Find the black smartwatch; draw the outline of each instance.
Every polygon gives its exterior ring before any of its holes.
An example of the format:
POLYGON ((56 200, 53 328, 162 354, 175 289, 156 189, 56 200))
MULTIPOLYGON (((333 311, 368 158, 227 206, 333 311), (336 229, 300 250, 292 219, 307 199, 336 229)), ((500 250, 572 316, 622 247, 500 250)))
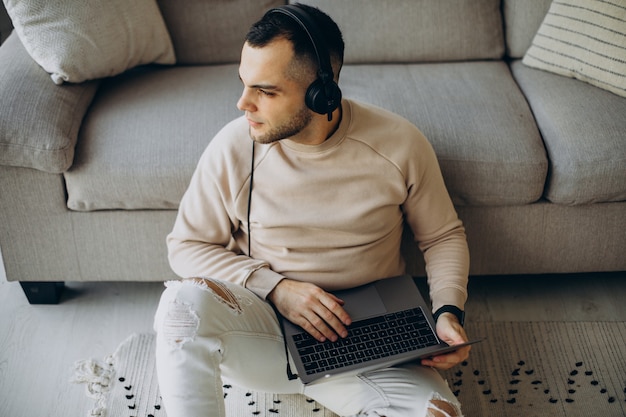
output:
POLYGON ((441 314, 446 313, 451 313, 455 315, 462 327, 464 325, 465 317, 465 312, 459 308, 453 305, 444 305, 435 311, 433 315, 436 323, 441 314))

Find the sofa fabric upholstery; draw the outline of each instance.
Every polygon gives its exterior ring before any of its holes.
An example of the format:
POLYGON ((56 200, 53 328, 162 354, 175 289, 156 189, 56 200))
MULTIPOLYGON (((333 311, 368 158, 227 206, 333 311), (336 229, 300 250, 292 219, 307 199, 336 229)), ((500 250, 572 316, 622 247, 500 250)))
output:
MULTIPOLYGON (((414 123, 433 144, 448 189, 466 230, 470 249, 472 275, 514 275, 626 270, 626 98, 583 82, 526 66, 522 61, 552 2, 548 0, 301 0, 327 12, 340 24, 346 43, 346 62, 339 80, 344 96, 389 109, 414 123)), ((152 0, 158 6, 177 57, 176 65, 143 65, 114 76, 76 84, 54 85, 48 73, 31 58, 15 32, 0 47, 0 208, 0 247, 8 281, 160 281, 176 278, 168 266, 165 239, 174 223, 177 207, 203 150, 223 125, 242 114, 235 106, 242 88, 238 75, 238 61, 245 32, 267 9, 287 2, 274 0, 189 0, 183 8, 177 0, 152 0)), ((401 246, 410 274, 425 275, 422 255, 407 229, 401 246)))
POLYGON ((537 128, 531 122, 533 118, 525 99, 511 78, 508 67, 502 62, 478 61, 480 62, 404 65, 362 65, 346 67, 341 82, 346 95, 392 110, 419 126, 433 146, 438 157, 445 181, 454 203, 458 205, 502 205, 525 204, 537 201, 542 195, 547 172, 546 154, 537 128))
POLYGON ((241 84, 237 76, 237 65, 220 65, 211 67, 183 66, 161 70, 147 69, 130 72, 114 80, 104 81, 103 93, 95 97, 91 111, 84 120, 74 165, 64 174, 68 196, 68 209, 80 211, 88 211, 110 209, 176 209, 201 153, 221 127, 222 121, 233 119, 241 114, 235 107, 241 84), (213 102, 223 104, 218 106, 208 106, 213 102))
POLYGON ((550 174, 546 186, 545 198, 555 203, 572 205, 626 200, 626 101, 623 97, 576 80, 530 68, 517 61, 512 64, 513 74, 534 110, 538 126, 541 131, 550 162, 550 174), (591 111, 594 117, 588 117, 591 111))
MULTIPOLYGON (((190 178, 198 156, 220 127, 219 121, 238 117, 235 105, 239 83, 235 64, 202 69, 197 67, 181 67, 156 71, 136 71, 103 86, 104 95, 96 97, 81 130, 74 166, 64 174, 67 186, 69 209, 81 211, 112 209, 175 209, 190 178), (210 96, 226 105, 214 110, 204 107, 205 97, 210 96), (161 118, 150 120, 157 107, 161 118), (216 79, 222 80, 219 84, 211 83, 216 79)), ((346 95, 392 110, 419 125, 436 150, 448 189, 455 203, 467 205, 504 205, 532 203, 542 196, 547 172, 547 160, 542 141, 525 99, 510 76, 509 68, 503 62, 472 62, 468 63, 407 65, 362 65, 346 67, 341 83, 346 95)))
POLYGON ((181 65, 200 65, 234 63, 239 62, 240 48, 249 26, 262 17, 266 10, 286 3, 279 0, 233 0, 217 2, 197 0, 185 1, 183 6, 179 0, 157 0, 173 43, 177 61, 181 65))
POLYGON ((0 80, 0 90, 3 98, 0 103, 0 164, 32 168, 52 173, 59 173, 68 169, 73 163, 76 142, 82 120, 95 94, 100 81, 93 81, 79 84, 59 86, 54 85, 47 74, 31 59, 14 32, 0 48, 0 61, 3 65, 0 80), (7 97, 23 97, 23 100, 8 100, 7 97))
POLYGON ((550 7, 552 0, 502 0, 502 10, 505 29, 505 39, 507 56, 511 58, 518 59, 523 57, 530 46, 550 7))
POLYGON ((381 0, 375 1, 343 0, 339 2, 332 0, 307 0, 300 2, 317 7, 329 14, 337 23, 341 29, 347 46, 345 60, 349 64, 459 61, 483 59, 500 59, 504 52, 504 44, 499 0, 474 0, 470 2, 431 1, 425 0, 381 0), (411 30, 406 28, 419 28, 419 30, 411 30))

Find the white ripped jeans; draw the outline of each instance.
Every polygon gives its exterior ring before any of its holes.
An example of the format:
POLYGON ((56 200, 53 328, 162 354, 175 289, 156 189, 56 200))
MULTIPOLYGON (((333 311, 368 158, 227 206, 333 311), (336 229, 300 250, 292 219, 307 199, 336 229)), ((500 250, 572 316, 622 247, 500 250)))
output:
POLYGON ((168 281, 155 316, 157 372, 161 393, 168 417, 225 417, 224 400, 222 388, 225 382, 249 389, 280 394, 301 393, 341 416, 428 417, 445 417, 460 416, 460 405, 446 383, 436 370, 416 364, 409 364, 356 375, 332 378, 320 383, 305 385, 298 379, 289 380, 286 371, 287 361, 282 333, 275 312, 269 304, 239 285, 216 280, 194 281, 168 281))

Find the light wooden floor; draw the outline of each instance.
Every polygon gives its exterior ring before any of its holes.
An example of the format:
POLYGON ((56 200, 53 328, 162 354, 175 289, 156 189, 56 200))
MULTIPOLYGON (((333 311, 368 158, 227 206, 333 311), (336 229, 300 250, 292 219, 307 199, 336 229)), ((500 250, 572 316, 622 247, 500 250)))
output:
MULTIPOLYGON (((0 273, 0 417, 84 417, 92 402, 85 395, 83 386, 70 384, 73 362, 91 357, 100 359, 114 351, 117 345, 133 332, 150 332, 152 317, 163 287, 161 283, 69 283, 62 303, 55 306, 32 306, 28 304, 18 283, 8 283, 0 273)), ((470 299, 467 305, 468 320, 489 321, 626 321, 626 272, 623 273, 524 277, 477 277, 470 280, 470 299)))

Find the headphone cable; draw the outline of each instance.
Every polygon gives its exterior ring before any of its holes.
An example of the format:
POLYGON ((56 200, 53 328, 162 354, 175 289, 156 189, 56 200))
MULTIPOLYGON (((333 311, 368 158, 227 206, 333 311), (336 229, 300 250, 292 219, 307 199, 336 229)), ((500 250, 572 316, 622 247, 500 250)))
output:
POLYGON ((256 141, 252 140, 252 152, 250 173, 249 188, 247 208, 247 220, 248 256, 251 257, 251 228, 250 223, 251 203, 253 183, 254 170, 255 148, 255 142, 256 141))

